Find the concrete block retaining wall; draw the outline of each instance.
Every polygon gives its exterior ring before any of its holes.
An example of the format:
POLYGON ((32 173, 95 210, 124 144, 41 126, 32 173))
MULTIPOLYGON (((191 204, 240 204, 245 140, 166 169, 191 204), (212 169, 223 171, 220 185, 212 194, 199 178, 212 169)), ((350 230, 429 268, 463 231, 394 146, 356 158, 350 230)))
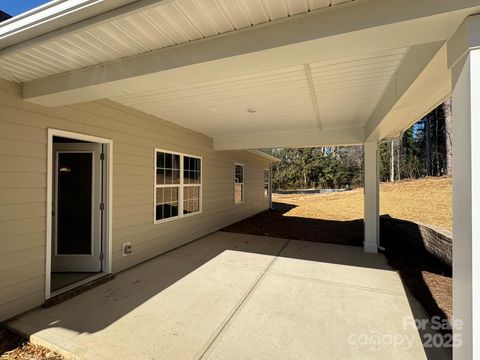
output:
POLYGON ((444 230, 436 229, 432 227, 408 221, 396 219, 386 216, 381 216, 381 244, 387 246, 408 247, 412 249, 423 249, 436 258, 451 268, 452 264, 452 237, 450 232, 444 230))

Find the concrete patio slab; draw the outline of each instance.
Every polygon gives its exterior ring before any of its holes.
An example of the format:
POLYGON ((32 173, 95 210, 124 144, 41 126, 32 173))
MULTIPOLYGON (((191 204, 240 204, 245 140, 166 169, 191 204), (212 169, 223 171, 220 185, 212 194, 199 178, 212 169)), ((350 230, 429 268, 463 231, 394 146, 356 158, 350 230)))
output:
POLYGON ((364 254, 360 248, 310 243, 265 237, 218 232, 116 275, 115 279, 54 307, 35 310, 8 324, 14 330, 29 335, 32 341, 58 351, 68 358, 95 359, 366 359, 427 359, 419 334, 413 326, 405 326, 404 321, 413 320, 412 311, 399 277, 389 269, 382 255, 364 254), (366 345, 359 343, 359 336, 398 335, 410 341, 408 347, 396 347, 392 344, 366 345))
POLYGON ((213 359, 312 359, 318 360, 345 359, 426 359, 419 333, 414 326, 405 326, 404 320, 412 317, 408 300, 396 274, 386 270, 383 256, 367 255, 372 261, 373 269, 354 266, 356 258, 363 249, 351 247, 290 241, 287 247, 274 262, 261 281, 212 347, 206 358, 213 359), (318 256, 325 260, 334 253, 342 257, 349 253, 352 265, 344 265, 311 261, 317 252, 325 254, 318 256), (363 344, 363 337, 367 341, 373 337, 384 335, 398 336, 402 341, 395 350, 393 345, 380 342, 378 347, 371 343, 363 344), (290 258, 294 253, 297 258, 290 258))
POLYGON ((397 274, 388 266, 385 256, 364 252, 362 248, 350 246, 344 246, 291 240, 270 268, 269 272, 287 275, 307 279, 317 280, 322 282, 368 289, 375 291, 405 295, 404 287, 397 274))

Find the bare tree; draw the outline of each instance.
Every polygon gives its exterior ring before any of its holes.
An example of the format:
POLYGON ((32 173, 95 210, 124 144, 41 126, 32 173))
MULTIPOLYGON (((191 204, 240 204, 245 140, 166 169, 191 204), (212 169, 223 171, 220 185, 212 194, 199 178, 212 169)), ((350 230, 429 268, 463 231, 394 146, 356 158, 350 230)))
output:
POLYGON ((426 164, 427 176, 433 176, 432 172, 431 143, 431 123, 430 114, 426 116, 425 123, 425 144, 426 164))
POLYGON ((446 175, 452 175, 452 101, 450 97, 449 99, 445 101, 443 105, 444 109, 445 119, 445 130, 446 152, 446 175))
POLYGON ((438 113, 439 107, 437 107, 434 111, 434 130, 435 132, 433 137, 434 141, 434 164, 434 175, 437 176, 441 176, 440 161, 440 156, 438 140, 439 134, 438 135, 439 123, 439 117, 438 113))
POLYGON ((401 150, 402 144, 402 138, 400 137, 396 142, 396 149, 397 157, 396 155, 397 161, 397 179, 400 180, 401 180, 401 158, 402 148, 401 150))
POLYGON ((395 180, 395 158, 394 147, 394 143, 393 139, 390 143, 390 182, 394 182, 395 180))

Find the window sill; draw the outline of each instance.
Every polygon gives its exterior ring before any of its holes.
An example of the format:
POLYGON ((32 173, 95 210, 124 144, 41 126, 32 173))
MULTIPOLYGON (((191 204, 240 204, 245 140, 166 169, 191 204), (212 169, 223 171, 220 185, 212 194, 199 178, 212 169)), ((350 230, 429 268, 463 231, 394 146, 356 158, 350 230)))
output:
POLYGON ((198 215, 202 214, 202 210, 198 212, 180 215, 173 217, 165 219, 157 220, 154 221, 154 225, 156 225, 169 222, 176 220, 180 220, 184 218, 189 218, 198 215))
POLYGON ((169 222, 176 220, 178 220, 182 218, 181 216, 174 216, 176 217, 165 218, 167 219, 155 220, 154 223, 155 225, 169 222))

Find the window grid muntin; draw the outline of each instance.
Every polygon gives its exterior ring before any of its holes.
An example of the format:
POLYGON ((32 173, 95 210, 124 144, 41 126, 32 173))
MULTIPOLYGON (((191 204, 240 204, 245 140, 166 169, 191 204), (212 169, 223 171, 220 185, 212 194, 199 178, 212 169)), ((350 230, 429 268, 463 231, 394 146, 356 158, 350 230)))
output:
MULTIPOLYGON (((172 220, 199 214, 202 212, 202 157, 159 149, 155 149, 155 182, 154 205, 154 223, 156 224, 172 220), (185 187, 193 187, 198 188, 198 199, 193 199, 195 210, 197 211, 184 214, 184 201, 183 199, 185 187), (179 171, 179 179, 178 184, 157 184, 157 170, 170 170, 179 171), (157 203, 157 189, 177 188, 177 200, 172 202, 157 203), (168 204, 166 205, 171 205, 172 203, 177 205, 178 212, 176 216, 172 216, 167 218, 161 218, 157 220, 157 205, 168 204), (184 182, 184 158, 195 159, 192 171, 197 175, 193 177, 196 183, 190 184, 184 182), (172 162, 168 161, 166 154, 171 155, 172 162), (158 156, 163 154, 163 160, 158 156), (178 161, 173 161, 176 155, 178 161)), ((190 172, 190 166, 186 169, 190 172)), ((163 207, 161 211, 164 211, 163 207)))

